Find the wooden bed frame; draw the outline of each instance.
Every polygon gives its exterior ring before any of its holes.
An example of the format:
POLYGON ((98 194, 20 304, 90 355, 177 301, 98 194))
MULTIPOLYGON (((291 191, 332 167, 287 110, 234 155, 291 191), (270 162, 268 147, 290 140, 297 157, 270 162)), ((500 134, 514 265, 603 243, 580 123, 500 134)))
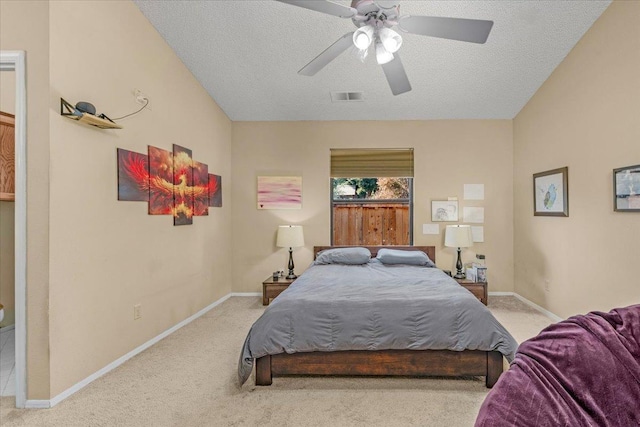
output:
MULTIPOLYGON (((309 352, 288 354, 284 353, 264 356, 256 359, 255 385, 271 385, 273 377, 290 375, 395 376, 486 376, 486 388, 494 387, 503 370, 503 355, 496 351, 465 350, 461 351, 439 350, 386 350, 368 351, 309 352)), ((394 246, 388 248, 395 249, 424 251, 435 263, 435 246, 394 246)), ((345 246, 315 246, 314 251, 314 259, 320 251, 345 246)), ((367 247, 374 257, 383 246, 367 247)))

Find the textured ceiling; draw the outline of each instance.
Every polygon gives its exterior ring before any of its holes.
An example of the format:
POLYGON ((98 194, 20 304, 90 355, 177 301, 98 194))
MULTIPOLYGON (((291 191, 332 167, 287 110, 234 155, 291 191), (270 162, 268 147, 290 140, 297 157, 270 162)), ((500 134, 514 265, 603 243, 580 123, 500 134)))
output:
MULTIPOLYGON (((516 115, 606 8, 611 1, 424 1, 408 0, 401 2, 401 14, 454 17, 493 20, 494 25, 487 43, 483 45, 433 38, 403 33, 404 44, 399 52, 414 90, 398 96, 392 95, 382 70, 371 54, 363 64, 349 49, 313 77, 300 76, 296 72, 341 36, 356 29, 352 21, 273 1, 161 1, 133 0, 232 121, 476 119, 511 119, 516 115), (364 102, 332 103, 330 97, 332 91, 364 91, 364 102)), ((348 6, 351 1, 335 1, 348 6)))

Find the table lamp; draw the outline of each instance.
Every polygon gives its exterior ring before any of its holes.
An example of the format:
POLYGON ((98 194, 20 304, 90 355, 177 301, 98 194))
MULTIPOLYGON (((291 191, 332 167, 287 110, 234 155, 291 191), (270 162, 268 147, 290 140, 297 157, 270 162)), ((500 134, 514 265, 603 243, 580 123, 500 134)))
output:
POLYGON ((461 259, 461 248, 466 247, 470 247, 473 245, 473 241, 471 229, 471 226, 467 225, 447 225, 445 232, 445 246, 457 248, 457 259, 456 266, 457 272, 454 278, 459 279, 465 278, 465 275, 462 270, 463 266, 461 259))
POLYGON ((285 279, 296 279, 297 277, 294 273, 294 264, 292 256, 292 247, 300 247, 304 246, 303 227, 295 225, 283 225, 278 227, 276 247, 289 247, 289 255, 288 268, 289 272, 285 279))

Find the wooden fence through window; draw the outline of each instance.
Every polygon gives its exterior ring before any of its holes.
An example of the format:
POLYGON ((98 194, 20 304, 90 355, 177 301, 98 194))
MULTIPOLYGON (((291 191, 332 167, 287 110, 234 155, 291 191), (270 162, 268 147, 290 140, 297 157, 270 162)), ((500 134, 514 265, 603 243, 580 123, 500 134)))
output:
POLYGON ((353 203, 346 204, 333 204, 333 245, 361 245, 365 246, 388 245, 410 245, 409 204, 393 203, 353 203))

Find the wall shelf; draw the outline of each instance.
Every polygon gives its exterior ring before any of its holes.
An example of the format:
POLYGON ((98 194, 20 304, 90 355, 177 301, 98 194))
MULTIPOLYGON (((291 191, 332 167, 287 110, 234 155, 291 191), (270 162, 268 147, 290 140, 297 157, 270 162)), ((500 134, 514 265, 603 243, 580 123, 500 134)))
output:
POLYGON ((122 126, 110 120, 99 117, 92 114, 82 112, 78 110, 71 104, 62 98, 61 97, 60 112, 62 116, 78 122, 104 129, 122 129, 122 126))

